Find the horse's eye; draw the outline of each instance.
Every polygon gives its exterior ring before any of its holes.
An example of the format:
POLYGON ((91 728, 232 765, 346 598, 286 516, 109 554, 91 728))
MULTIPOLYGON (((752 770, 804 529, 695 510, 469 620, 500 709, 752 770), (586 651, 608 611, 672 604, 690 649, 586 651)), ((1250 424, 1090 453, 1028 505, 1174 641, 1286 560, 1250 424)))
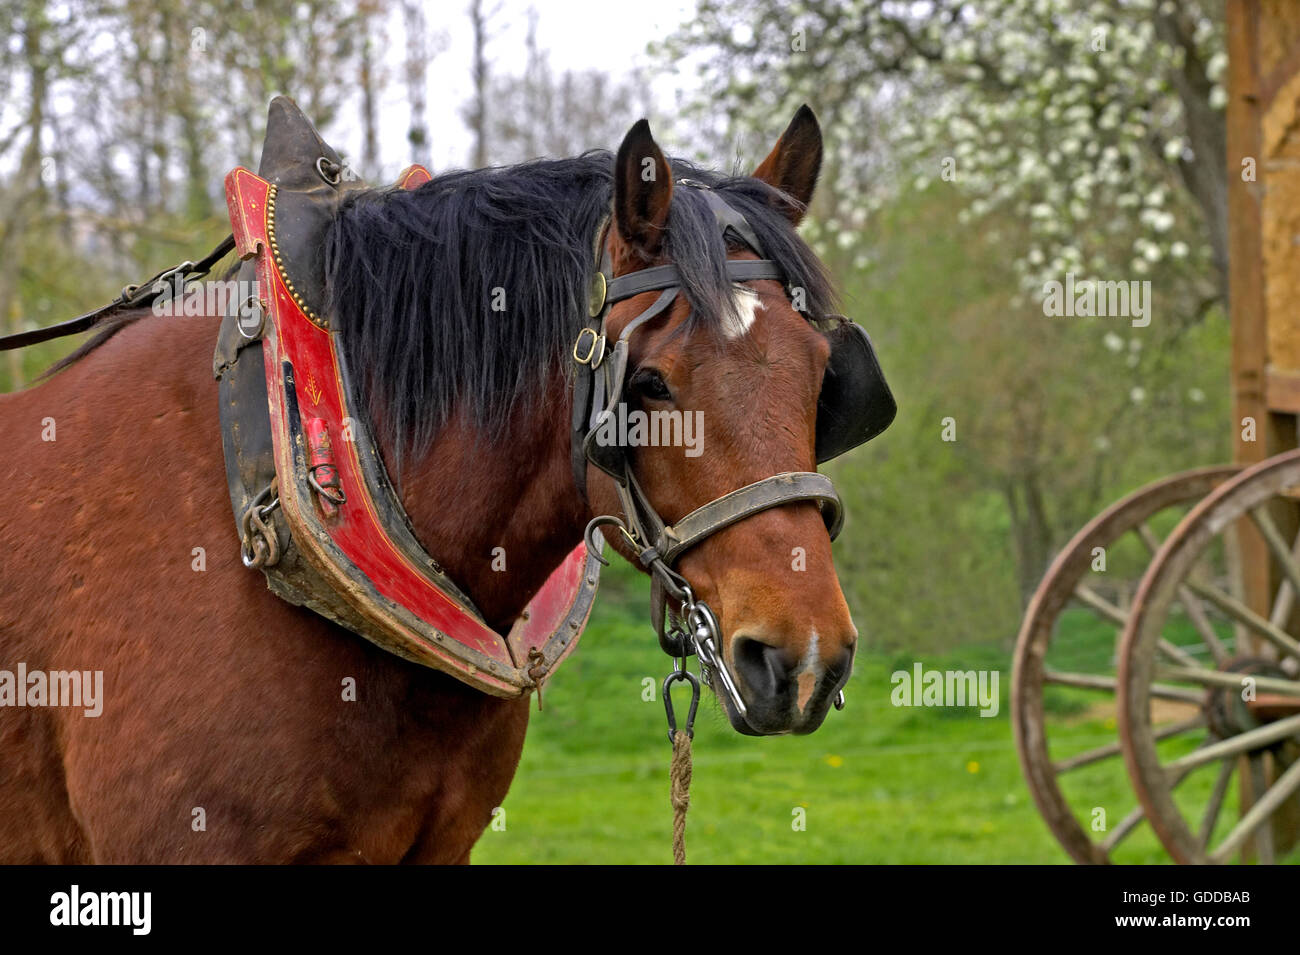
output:
POLYGON ((672 401, 672 394, 662 375, 656 370, 643 368, 638 370, 631 379, 631 387, 639 394, 648 399, 658 401, 672 401))

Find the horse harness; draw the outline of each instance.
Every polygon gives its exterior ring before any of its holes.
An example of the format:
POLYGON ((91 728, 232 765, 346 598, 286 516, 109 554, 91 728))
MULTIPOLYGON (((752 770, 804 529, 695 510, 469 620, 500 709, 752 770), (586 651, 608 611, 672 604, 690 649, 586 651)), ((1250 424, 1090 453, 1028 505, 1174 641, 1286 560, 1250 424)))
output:
MULTIPOLYGON (((595 531, 602 526, 616 527, 651 578, 651 620, 662 649, 680 662, 662 686, 672 740, 677 724, 670 691, 673 681, 689 682, 693 694, 685 731, 690 735, 700 686, 683 664, 686 656, 698 655, 703 681, 726 696, 742 720, 746 706, 721 653, 721 632, 715 615, 674 567, 678 557, 707 538, 755 514, 790 503, 811 502, 817 504, 833 541, 843 525, 843 507, 829 478, 815 472, 783 472, 728 493, 697 508, 670 526, 661 518, 634 475, 626 446, 599 440, 602 425, 624 399, 631 336, 670 309, 683 286, 678 267, 672 264, 653 266, 613 278, 610 254, 604 241, 608 220, 599 231, 600 260, 589 287, 588 321, 579 332, 572 353, 578 370, 573 385, 571 459, 575 484, 586 499, 588 462, 613 478, 622 516, 602 515, 589 522, 585 536, 591 553, 596 553, 595 531), (619 302, 652 291, 661 292, 652 304, 628 322, 611 346, 606 328, 611 307, 619 302)), ((845 317, 834 316, 829 333, 831 351, 819 396, 815 450, 819 464, 878 436, 892 422, 897 408, 865 329, 845 317)), ((725 240, 736 241, 760 257, 755 260, 726 260, 725 269, 733 284, 768 279, 789 283, 778 263, 766 257, 758 237, 743 215, 707 186, 685 178, 677 185, 699 189, 713 212, 725 240)), ((837 709, 844 706, 842 691, 836 698, 837 709)))
MULTIPOLYGON (((487 626, 481 614, 418 543, 362 414, 353 408, 346 362, 331 324, 321 313, 324 236, 341 200, 356 185, 343 175, 344 165, 290 99, 273 99, 259 175, 238 167, 225 180, 233 233, 204 259, 167 270, 102 308, 55 326, 0 338, 0 351, 88 330, 119 309, 147 306, 170 291, 166 283, 205 276, 233 247, 243 261, 238 278, 257 284, 255 301, 232 302, 222 323, 212 369, 219 384, 226 475, 246 566, 262 571, 276 595, 311 609, 404 658, 440 670, 489 694, 514 698, 534 690, 574 648, 591 610, 603 559, 600 527, 617 528, 651 577, 651 617, 662 648, 680 662, 663 684, 671 738, 677 728, 669 690, 675 680, 691 683, 693 698, 685 732, 690 733, 700 684, 684 667, 685 656, 698 655, 704 680, 726 696, 743 719, 746 706, 723 659, 717 618, 674 567, 680 555, 715 533, 764 510, 796 502, 816 503, 833 540, 843 523, 842 505, 829 479, 812 471, 780 473, 725 494, 669 525, 659 515, 634 475, 626 446, 599 441, 596 432, 624 399, 631 336, 667 311, 683 287, 676 265, 661 265, 614 277, 607 249, 593 263, 587 317, 573 345, 572 471, 585 500, 589 462, 613 478, 622 514, 594 517, 580 544, 557 569, 504 637, 487 626), (613 304, 650 291, 661 293, 610 342, 606 325, 613 304)), ((822 463, 880 434, 897 411, 866 331, 847 318, 816 317, 832 347, 817 406, 816 459, 822 463)), ((759 259, 726 261, 727 276, 736 283, 768 279, 788 282, 742 215, 707 186, 684 179, 680 185, 701 190, 725 237, 747 246, 759 259)), ((398 188, 416 188, 431 177, 418 165, 400 176, 398 188)))

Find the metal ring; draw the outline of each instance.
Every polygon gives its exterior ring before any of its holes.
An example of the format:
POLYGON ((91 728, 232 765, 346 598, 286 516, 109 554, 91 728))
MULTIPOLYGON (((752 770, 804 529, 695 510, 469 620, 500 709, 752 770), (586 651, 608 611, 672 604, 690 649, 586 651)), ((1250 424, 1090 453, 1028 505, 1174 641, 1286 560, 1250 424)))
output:
POLYGON ((342 167, 326 157, 322 156, 316 160, 316 169, 318 173, 325 182, 331 185, 337 186, 341 182, 342 167), (326 162, 337 170, 332 178, 325 170, 326 162))
POLYGON ((241 559, 244 566, 249 569, 257 569, 264 564, 265 543, 258 539, 251 555, 245 543, 241 541, 241 559), (262 553, 258 555, 256 545, 260 545, 262 553))
POLYGON ((308 470, 308 481, 312 488, 322 497, 336 505, 346 504, 347 499, 346 494, 340 486, 324 486, 320 484, 316 476, 316 468, 332 465, 317 465, 308 470))
POLYGON ((266 311, 260 299, 256 296, 250 295, 240 304, 236 312, 236 326, 241 336, 249 340, 258 340, 261 336, 265 325, 266 311), (251 302, 257 307, 258 322, 256 327, 251 334, 245 331, 242 316, 251 302))
POLYGON ((684 659, 694 652, 688 634, 678 626, 673 625, 667 628, 660 637, 660 645, 662 650, 671 657, 679 660, 678 669, 684 669, 684 659))
POLYGON ((693 739, 693 727, 697 712, 700 698, 700 684, 696 677, 686 669, 678 669, 669 674, 663 682, 662 689, 668 725, 668 742, 673 743, 677 728, 676 717, 671 698, 671 683, 685 681, 691 685, 692 695, 684 729, 688 737, 693 739))
MULTIPOLYGON (((596 542, 595 534, 600 527, 610 525, 624 527, 622 520, 612 515, 603 515, 592 519, 587 525, 584 534, 584 540, 588 553, 596 559, 602 566, 609 566, 610 562, 602 556, 602 545, 596 542)), ((603 534, 600 538, 603 542, 603 534)))
POLYGON ((692 603, 687 616, 687 626, 696 631, 701 629, 705 630, 710 640, 716 639, 719 635, 720 627, 716 617, 706 603, 692 603))

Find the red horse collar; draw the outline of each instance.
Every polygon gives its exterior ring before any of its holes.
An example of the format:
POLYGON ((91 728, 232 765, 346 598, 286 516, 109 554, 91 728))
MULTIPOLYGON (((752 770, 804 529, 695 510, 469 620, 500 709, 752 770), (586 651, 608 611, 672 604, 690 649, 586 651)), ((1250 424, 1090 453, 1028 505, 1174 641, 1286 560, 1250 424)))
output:
MULTIPOLYGON (((347 369, 336 336, 314 305, 311 270, 297 271, 337 204, 341 177, 328 175, 337 156, 315 136, 316 164, 282 163, 264 153, 262 170, 270 179, 237 167, 226 178, 227 201, 243 280, 256 280, 261 321, 249 322, 236 303, 225 318, 214 364, 220 383, 228 481, 244 547, 245 563, 264 572, 273 591, 292 602, 305 605, 403 658, 449 673, 471 686, 496 696, 515 697, 534 689, 573 649, 589 614, 598 583, 599 563, 580 543, 550 577, 505 636, 493 630, 414 538, 362 414, 350 402, 347 369)), ((425 168, 413 166, 399 178, 401 188, 415 188, 431 178, 425 168)))

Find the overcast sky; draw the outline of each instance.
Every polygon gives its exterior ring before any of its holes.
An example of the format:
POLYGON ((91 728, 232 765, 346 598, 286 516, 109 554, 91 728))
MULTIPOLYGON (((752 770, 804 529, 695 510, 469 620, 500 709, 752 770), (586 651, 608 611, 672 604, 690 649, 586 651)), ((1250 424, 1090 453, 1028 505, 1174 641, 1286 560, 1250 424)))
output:
MULTIPOLYGON (((491 25, 487 54, 492 69, 499 74, 521 73, 526 60, 527 11, 531 5, 538 10, 538 43, 555 71, 595 69, 620 77, 649 62, 644 52, 649 41, 664 38, 693 16, 696 0, 665 0, 652 4, 628 0, 504 0, 491 25)), ((460 112, 471 98, 472 31, 467 13, 469 0, 442 0, 426 8, 433 50, 439 31, 446 35, 441 50, 430 60, 428 106, 431 135, 431 158, 436 169, 466 165, 472 144, 460 112)), ((386 172, 395 172, 406 155, 405 138, 409 116, 402 67, 406 38, 399 10, 389 21, 385 63, 390 75, 381 110, 380 152, 386 172)), ((658 100, 669 104, 677 86, 689 85, 689 77, 664 76, 653 85, 658 100)), ((339 125, 354 142, 352 122, 345 118, 339 125)), ((629 126, 640 116, 628 116, 629 126)))

